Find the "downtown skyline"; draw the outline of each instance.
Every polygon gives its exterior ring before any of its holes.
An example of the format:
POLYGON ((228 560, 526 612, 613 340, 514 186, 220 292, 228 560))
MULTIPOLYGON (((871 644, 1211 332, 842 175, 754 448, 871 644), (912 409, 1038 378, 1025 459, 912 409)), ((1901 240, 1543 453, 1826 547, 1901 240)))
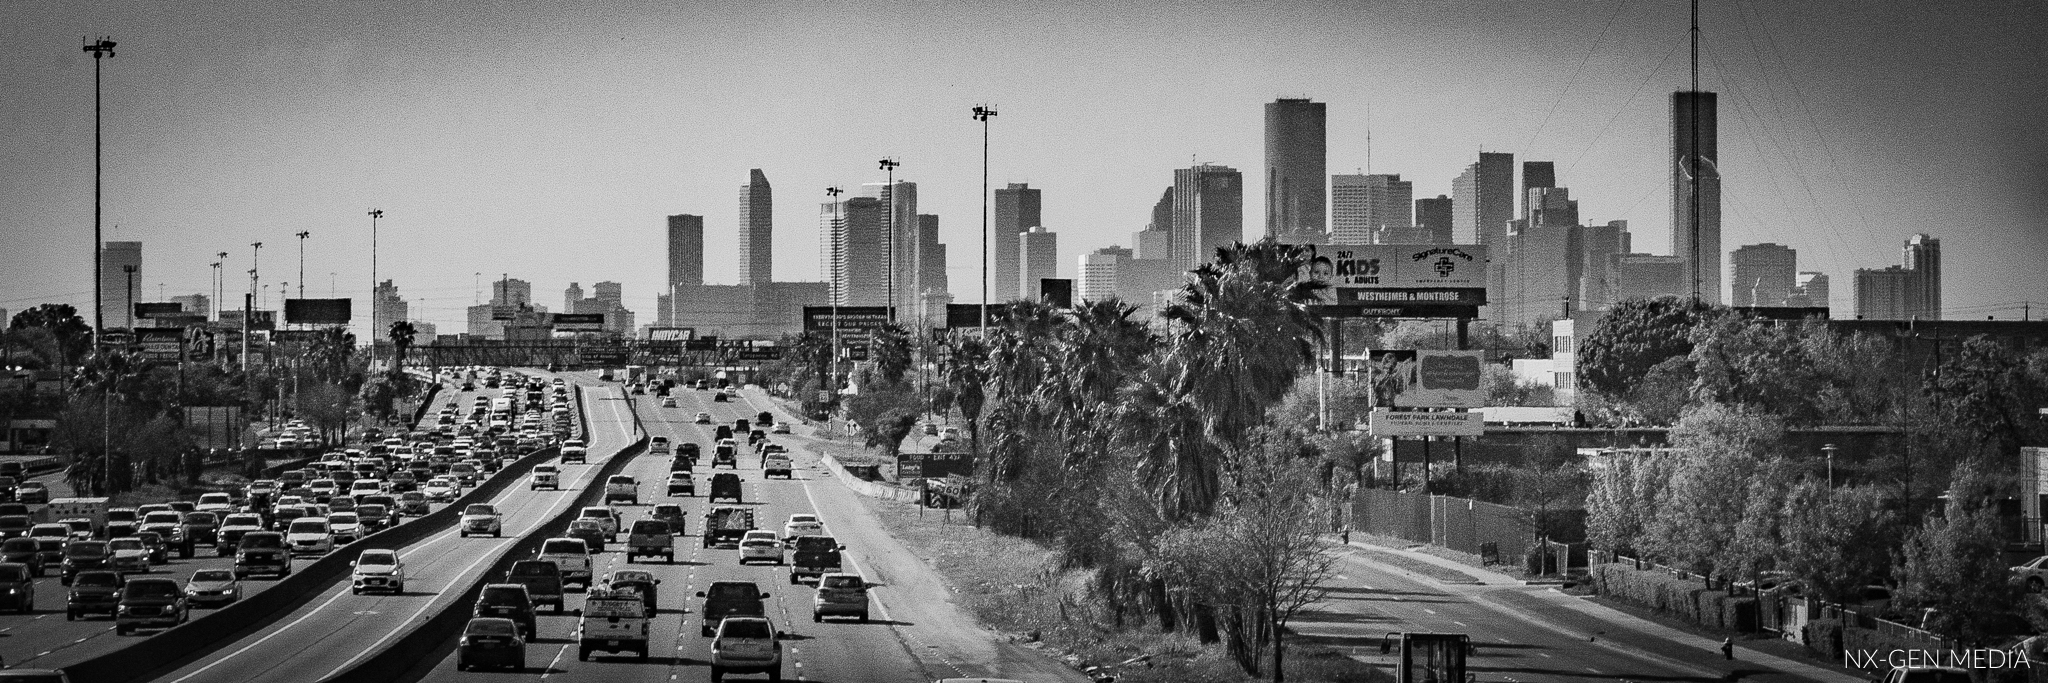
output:
MULTIPOLYGON (((739 217, 732 188, 757 167, 775 181, 775 280, 822 280, 813 214, 827 187, 883 182, 873 158, 900 158, 896 179, 920 185, 919 213, 940 215, 955 302, 979 298, 980 131, 967 110, 985 102, 1003 109, 991 126, 991 186, 1023 181, 1044 192, 1043 227, 1059 233, 1059 275, 1076 279, 1077 255, 1130 242, 1176 169, 1209 162, 1244 172, 1244 239, 1265 235, 1263 105, 1283 96, 1328 104, 1328 173, 1400 174, 1418 199, 1451 193, 1451 180, 1483 150, 1552 162, 1588 225, 1628 219, 1638 250, 1669 255, 1668 97, 1686 86, 1684 5, 1528 3, 1397 4, 1339 12, 1321 7, 1254 19, 1217 7, 1179 12, 1048 5, 1069 16, 1054 29, 1022 8, 921 12, 875 3, 851 13, 851 37, 827 33, 827 15, 784 4, 743 15, 728 7, 641 9, 616 15, 540 6, 459 16, 331 8, 309 15, 228 2, 187 17, 147 4, 112 2, 71 13, 47 6, 11 8, 0 84, 28 96, 0 106, 9 124, 0 236, 14 245, 0 261, 0 307, 18 311, 49 300, 90 306, 91 65, 70 36, 107 34, 122 45, 106 67, 106 240, 144 242, 143 291, 211 292, 213 253, 230 251, 226 272, 246 271, 250 241, 276 242, 306 229, 308 296, 352 296, 368 318, 369 207, 383 207, 378 271, 444 330, 458 328, 476 280, 508 273, 552 292, 572 281, 621 281, 629 310, 650 311, 663 283, 666 216, 704 215, 705 281, 737 284, 739 217), (945 38, 919 49, 873 47, 922 28, 945 38), (1160 47, 1182 41, 1210 46, 1192 70, 1160 47), (1044 25, 1050 49, 998 35, 1044 25), (206 17, 239 19, 209 33, 206 17)), ((1722 252, 1769 241, 1799 249, 1801 266, 1846 283, 1853 270, 1891 264, 1904 237, 1924 231, 1943 239, 1952 263, 1945 302, 1955 319, 2019 313, 1982 307, 2048 298, 2048 281, 2027 275, 2048 252, 2043 133, 2026 129, 2042 75, 2026 70, 2025 35, 2045 14, 2024 3, 1983 3, 1966 17, 1934 16, 1903 3, 1775 7, 1705 4, 1702 88, 1721 93, 1722 252)), ((294 256, 265 256, 264 283, 296 280, 294 256)), ((1837 317, 1850 313, 1846 286, 1835 287, 1837 317)))

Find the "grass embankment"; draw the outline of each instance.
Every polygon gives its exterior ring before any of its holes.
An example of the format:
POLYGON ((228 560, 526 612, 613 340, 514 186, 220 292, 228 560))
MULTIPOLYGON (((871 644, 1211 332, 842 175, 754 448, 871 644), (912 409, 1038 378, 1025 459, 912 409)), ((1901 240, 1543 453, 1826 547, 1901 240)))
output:
MULTIPOLYGON (((914 504, 863 498, 888 532, 936 569, 955 594, 955 602, 985 626, 1079 669, 1123 663, 1115 672, 1119 683, 1240 683, 1256 680, 1241 671, 1220 645, 1201 645, 1191 634, 1162 633, 1151 627, 1114 628, 1108 610, 1089 592, 1090 573, 1082 571, 1056 571, 1049 566, 1053 553, 1035 542, 996 534, 970 525, 965 511, 922 510, 914 504)), ((1393 676, 1336 651, 1316 645, 1290 645, 1286 655, 1287 680, 1308 683, 1391 683, 1393 676)), ((843 463, 876 464, 885 462, 878 454, 846 441, 819 439, 817 445, 843 463)))

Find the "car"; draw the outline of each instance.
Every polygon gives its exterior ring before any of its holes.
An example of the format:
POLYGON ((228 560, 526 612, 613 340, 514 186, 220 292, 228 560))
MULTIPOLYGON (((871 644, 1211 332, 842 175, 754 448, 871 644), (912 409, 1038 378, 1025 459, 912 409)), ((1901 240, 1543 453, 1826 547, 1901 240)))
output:
POLYGON ((688 470, 671 472, 667 485, 668 496, 695 496, 695 490, 694 479, 688 470))
POLYGON ((233 510, 233 500, 231 494, 219 492, 201 494, 194 510, 204 512, 212 512, 224 514, 233 510))
POLYGON ((428 481, 423 490, 432 502, 450 502, 459 494, 460 489, 452 479, 445 477, 436 477, 428 481))
POLYGON ((416 491, 407 491, 399 494, 397 506, 397 513, 401 515, 423 516, 431 512, 430 503, 424 492, 416 491))
POLYGON ((670 408, 678 407, 678 403, 674 396, 663 396, 660 403, 661 407, 670 408))
POLYGON ((698 611, 703 617, 700 632, 703 637, 710 637, 726 617, 765 617, 765 600, 771 597, 768 593, 760 591, 755 583, 743 581, 715 581, 704 591, 697 592, 696 596, 705 600, 698 611))
POLYGON ((53 538, 61 540, 68 540, 72 534, 70 527, 60 523, 41 523, 33 525, 27 535, 30 538, 53 538))
MULTIPOLYGON (((34 576, 43 576, 48 572, 39 549, 40 539, 33 537, 21 537, 0 541, 0 563, 17 564, 24 566, 34 576)), ((4 599, 6 594, 0 594, 0 599, 4 599)))
POLYGON ((684 523, 687 516, 680 505, 670 504, 660 504, 654 506, 648 515, 652 518, 667 522, 672 533, 677 534, 683 534, 685 527, 684 523))
POLYGON ((579 464, 587 464, 587 448, 580 445, 565 445, 561 450, 560 461, 564 464, 574 463, 579 464))
POLYGON ((938 424, 931 422, 924 422, 922 425, 921 430, 924 435, 933 436, 938 435, 939 431, 938 424))
POLYGON ((779 565, 785 564, 785 545, 776 537, 774 532, 766 530, 747 531, 740 540, 740 554, 739 563, 743 565, 751 562, 764 561, 779 565))
POLYGON ((783 635, 775 630, 773 624, 765 616, 737 616, 721 619, 712 647, 711 678, 714 683, 723 681, 727 673, 767 673, 772 681, 781 681, 782 650, 780 640, 783 635))
POLYGON ((605 531, 602 523, 591 519, 576 519, 571 522, 565 533, 566 536, 583 540, 591 552, 598 553, 605 552, 606 544, 610 537, 605 531))
POLYGON ((520 585, 529 597, 529 605, 536 608, 541 605, 551 605, 557 614, 564 610, 564 583, 560 567, 552 561, 542 560, 522 560, 514 563, 507 572, 506 583, 520 585))
POLYGON ((956 427, 947 427, 940 434, 941 440, 959 440, 964 438, 960 429, 956 427))
POLYGON ((329 524, 329 531, 336 545, 352 543, 362 538, 364 531, 359 515, 353 512, 337 512, 329 514, 326 518, 329 524))
POLYGON ((116 634, 125 636, 141 628, 170 627, 182 624, 190 618, 184 589, 179 586, 176 580, 168 578, 133 578, 125 581, 122 587, 116 614, 116 634))
POLYGON ((619 531, 620 524, 618 516, 609 506, 588 506, 581 509, 577 519, 588 519, 597 521, 604 525, 604 529, 607 536, 615 536, 619 531))
POLYGON ((459 535, 465 538, 471 535, 488 535, 495 538, 502 536, 502 517, 493 504, 483 503, 473 503, 464 508, 459 527, 459 535))
POLYGON ((724 499, 729 499, 735 502, 742 502, 742 481, 737 473, 728 472, 712 475, 706 501, 714 501, 724 499))
POLYGON ((713 420, 712 415, 708 412, 699 412, 695 415, 694 422, 696 424, 712 424, 713 420))
POLYGON ((790 424, 786 422, 778 422, 773 424, 769 430, 771 434, 792 434, 790 424))
POLYGON ((148 560, 152 565, 167 564, 169 555, 169 547, 166 543, 162 534, 154 531, 138 531, 133 536, 141 540, 148 551, 148 560))
POLYGON ((16 501, 27 504, 48 504, 51 498, 49 489, 44 482, 36 481, 28 481, 20 483, 16 490, 16 501))
POLYGON ((822 522, 816 514, 806 513, 791 514, 782 528, 782 538, 786 540, 792 540, 798 537, 823 535, 825 531, 822 522))
POLYGON ((2028 591, 2039 592, 2044 589, 2044 585, 2048 585, 2048 555, 2044 555, 2008 569, 2011 582, 2018 585, 2023 585, 2028 591))
POLYGON ((545 488, 551 490, 560 490, 559 469, 552 465, 534 465, 529 478, 529 490, 539 490, 545 488))
POLYGON ((335 542, 328 519, 323 517, 303 517, 292 521, 286 532, 285 538, 292 555, 323 555, 333 550, 335 542))
POLYGON ((74 540, 66 545, 60 569, 60 580, 63 585, 71 585, 76 575, 84 571, 111 569, 111 552, 109 548, 110 541, 88 540, 74 540))
POLYGON ((650 572, 639 570, 617 570, 608 574, 602 583, 603 589, 617 593, 635 593, 640 597, 648 614, 656 614, 658 606, 658 585, 662 582, 650 572))
POLYGON ((721 464, 737 470, 737 445, 730 439, 723 439, 715 446, 713 458, 709 467, 715 469, 721 464))
MULTIPOLYGON (((391 503, 362 503, 357 508, 356 513, 366 532, 371 533, 387 528, 394 523, 395 515, 391 514, 391 503)), ((380 495, 369 498, 381 498, 389 500, 389 495, 380 495)))
MULTIPOLYGON (((244 534, 235 550, 234 573, 239 578, 258 573, 270 573, 282 578, 291 575, 291 547, 283 533, 270 531, 253 531, 244 534)), ((315 517, 314 521, 325 523, 315 517)))
POLYGON ((328 478, 312 480, 307 486, 307 490, 316 502, 324 502, 338 493, 339 487, 335 480, 328 478))
POLYGON ((583 540, 575 538, 559 537, 545 540, 536 554, 536 559, 554 563, 560 570, 561 580, 564 584, 579 583, 587 590, 592 584, 594 577, 589 547, 583 540))
POLYGON ((183 513, 178 529, 178 536, 184 544, 181 548, 182 557, 191 557, 190 547, 194 544, 202 543, 217 546, 219 541, 220 515, 225 513, 209 511, 196 511, 183 513))
POLYGON ((455 463, 451 466, 450 473, 460 486, 474 486, 482 477, 481 469, 482 463, 473 459, 455 463))
POLYGON ((846 616, 857 617, 863 623, 869 621, 869 598, 866 581, 858 575, 850 573, 828 573, 821 576, 813 599, 813 622, 821 622, 825 616, 846 616))
POLYGON ((237 601, 243 596, 240 582, 231 569, 202 569, 195 572, 186 584, 186 594, 188 602, 195 607, 207 605, 226 605, 237 601))
POLYGON ((34 573, 27 565, 16 562, 0 563, 0 604, 23 613, 33 612, 35 608, 35 594, 34 573))
POLYGON ((476 617, 467 622, 457 645, 456 670, 463 671, 491 667, 520 670, 525 668, 527 639, 521 637, 520 625, 510 619, 495 617, 476 617))
MULTIPOLYGON (((53 567, 61 567, 64 556, 64 551, 70 539, 36 538, 38 559, 45 571, 53 567)), ((40 572, 37 576, 44 576, 40 572)))
POLYGON ((140 537, 130 536, 110 540, 107 545, 110 556, 110 563, 111 568, 124 574, 135 573, 149 573, 151 565, 149 548, 140 537))
POLYGON ((363 497, 380 494, 384 492, 383 484, 377 480, 367 479, 358 479, 350 485, 348 495, 360 503, 363 497))
POLYGON ((80 571, 69 583, 70 587, 66 601, 66 621, 73 621, 93 614, 104 614, 110 618, 116 617, 122 580, 118 572, 103 570, 80 571))
POLYGON ((216 545, 216 553, 222 557, 232 556, 242 536, 250 532, 264 530, 262 515, 255 513, 235 513, 227 515, 222 521, 216 545))
POLYGON ((388 591, 394 594, 403 594, 406 579, 405 564, 396 551, 389 549, 369 549, 363 551, 353 563, 352 582, 352 594, 359 594, 371 591, 388 591))

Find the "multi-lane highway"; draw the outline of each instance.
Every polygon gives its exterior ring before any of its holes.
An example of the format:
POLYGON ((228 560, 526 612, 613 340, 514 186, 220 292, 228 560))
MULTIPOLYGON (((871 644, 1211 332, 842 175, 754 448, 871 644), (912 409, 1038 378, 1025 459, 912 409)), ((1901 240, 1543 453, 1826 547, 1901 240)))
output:
POLYGON ((525 486, 511 486, 493 499, 504 518, 503 538, 460 538, 453 527, 400 549, 408 577, 404 595, 353 595, 345 582, 334 584, 295 611, 261 630, 153 679, 181 683, 208 681, 275 681, 280 683, 317 680, 340 672, 442 610, 450 607, 460 592, 512 543, 564 508, 590 480, 599 466, 634 439, 634 420, 615 387, 579 387, 591 436, 589 465, 565 465, 562 491, 529 491, 525 486))
MULTIPOLYGON (((60 668, 117 650, 153 632, 129 636, 116 635, 114 620, 99 616, 73 621, 66 620, 65 606, 68 589, 60 583, 58 569, 51 567, 46 578, 35 580, 35 612, 27 614, 9 613, 0 616, 0 656, 9 666, 30 666, 42 668, 60 668)), ((174 551, 168 564, 154 567, 149 576, 174 578, 183 584, 198 570, 232 568, 232 558, 219 557, 215 547, 199 545, 191 559, 179 559, 174 551)), ((244 598, 255 595, 276 584, 276 578, 252 577, 241 582, 244 598)), ((51 485, 53 498, 68 496, 71 491, 59 472, 38 477, 51 485)), ((443 397, 466 406, 475 392, 448 392, 443 397)), ((301 567, 319 558, 301 557, 294 560, 294 567, 301 567)), ((195 610, 195 616, 206 614, 206 609, 195 610)))

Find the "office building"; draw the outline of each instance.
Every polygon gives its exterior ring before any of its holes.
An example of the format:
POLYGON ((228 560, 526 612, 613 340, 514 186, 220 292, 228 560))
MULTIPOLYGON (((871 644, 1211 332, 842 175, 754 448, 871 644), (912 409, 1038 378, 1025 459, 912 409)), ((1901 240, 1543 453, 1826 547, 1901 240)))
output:
POLYGON ((1325 232, 1326 122, 1326 104, 1303 99, 1281 99, 1265 104, 1266 234, 1287 243, 1316 243, 1325 232))
MULTIPOLYGON (((573 299, 568 302, 566 312, 576 314, 600 314, 604 316, 603 329, 604 334, 621 336, 630 335, 634 327, 634 313, 623 306, 622 284, 607 281, 595 283, 592 289, 593 294, 590 298, 573 299)), ((578 290, 572 283, 571 292, 578 290)))
MULTIPOLYGON (((170 302, 180 304, 183 314, 204 317, 208 317, 212 314, 211 297, 205 294, 191 294, 171 297, 170 302)), ((4 324, 7 319, 4 314, 0 314, 0 324, 4 324)))
POLYGON ((140 287, 145 277, 142 267, 142 243, 138 241, 104 242, 101 252, 101 316, 105 327, 111 329, 129 328, 133 326, 133 305, 135 301, 134 289, 140 287), (132 275, 126 271, 131 266, 135 271, 132 275))
POLYGON ((1916 289, 1912 294, 1914 308, 1921 319, 1942 320, 1942 290, 1940 241, 1926 234, 1915 234, 1907 240, 1902 250, 1902 266, 1919 274, 1916 289))
POLYGON ((1112 245, 1080 256, 1079 263, 1080 276, 1077 295, 1081 301, 1098 301, 1116 297, 1118 293, 1118 272, 1124 262, 1134 258, 1134 252, 1128 248, 1112 245))
POLYGON ((1567 274, 1567 283, 1574 297, 1574 311, 1600 311, 1611 307, 1615 300, 1608 288, 1612 274, 1609 269, 1612 255, 1632 253, 1631 236, 1627 229, 1627 220, 1615 220, 1603 225, 1587 225, 1575 229, 1568 249, 1571 267, 1567 274))
POLYGON ((1169 185, 1152 209, 1150 221, 1143 230, 1133 235, 1134 258, 1159 259, 1170 258, 1172 251, 1172 225, 1174 189, 1169 185))
POLYGON ((1454 206, 1452 198, 1445 195, 1439 195, 1434 198, 1417 199, 1414 203, 1414 222, 1416 226, 1427 230, 1431 237, 1427 243, 1442 244, 1453 243, 1454 206))
POLYGON ((1941 288, 1940 241, 1925 234, 1915 234, 1907 240, 1902 249, 1902 265, 1878 269, 1859 269, 1854 272, 1855 315, 1860 319, 1941 320, 1941 288))
POLYGON ((838 203, 838 218, 835 226, 833 215, 834 203, 828 202, 823 205, 821 218, 825 221, 830 232, 827 244, 831 246, 829 262, 836 304, 844 306, 884 306, 888 304, 889 270, 881 265, 889 262, 889 235, 884 203, 876 197, 856 197, 838 203))
POLYGON ((578 283, 573 282, 565 289, 563 311, 573 313, 579 302, 585 299, 585 293, 578 283))
POLYGON ((1243 240, 1243 190, 1241 172, 1226 166, 1202 164, 1175 171, 1171 259, 1186 269, 1213 260, 1218 249, 1243 240))
MULTIPOLYGON (((668 224, 668 285, 703 285, 704 239, 703 216, 683 214, 667 216, 668 224)), ((746 230, 742 229, 742 243, 747 241, 746 230)), ((747 261, 743 249, 742 264, 747 261)), ((743 205, 749 203, 743 199, 743 205)))
POLYGON ((1521 214, 1526 219, 1534 208, 1526 202, 1530 189, 1551 188, 1557 186, 1554 162, 1548 161, 1525 161, 1522 165, 1522 175, 1521 192, 1518 196, 1522 197, 1525 201, 1521 214))
POLYGON ((1036 299, 1040 291, 1040 283, 1042 279, 1057 278, 1057 234, 1040 226, 1035 226, 1019 236, 1020 270, 1019 290, 1028 298, 1036 299))
POLYGON ((1773 243, 1740 246, 1730 254, 1732 269, 1730 300, 1732 307, 1777 307, 1786 306, 1797 285, 1797 263, 1796 250, 1773 243))
POLYGON ((1830 278, 1824 273, 1806 271, 1798 274, 1793 297, 1788 302, 1787 306, 1831 308, 1830 278))
POLYGON ((1679 257, 1634 253, 1617 253, 1609 256, 1609 279, 1607 289, 1614 303, 1633 300, 1666 297, 1684 297, 1690 295, 1686 261, 1679 257))
POLYGON ((1688 294, 1696 290, 1702 302, 1721 303, 1721 179, 1718 167, 1716 94, 1712 92, 1679 91, 1673 93, 1671 102, 1672 202, 1671 242, 1674 254, 1686 260, 1688 294))
POLYGON ((882 202, 884 223, 888 225, 886 251, 887 261, 885 290, 893 290, 899 319, 913 315, 919 300, 917 279, 921 268, 915 257, 920 252, 917 210, 917 186, 913 182, 897 180, 893 189, 886 183, 868 183, 862 185, 862 196, 878 199, 882 202))
POLYGON ((917 265, 915 289, 921 299, 922 315, 928 322, 933 320, 944 321, 944 305, 952 300, 947 270, 949 262, 946 245, 939 241, 940 216, 920 213, 917 217, 917 236, 914 242, 917 250, 912 259, 917 265), (935 309, 933 302, 939 302, 935 309))
POLYGON ((1513 158, 1511 153, 1480 152, 1478 161, 1469 165, 1453 182, 1453 242, 1459 244, 1500 244, 1505 237, 1507 221, 1514 218, 1517 200, 1515 196, 1513 158))
POLYGON ((697 337, 714 336, 723 339, 773 340, 802 332, 802 307, 831 305, 828 282, 770 282, 759 285, 694 285, 678 287, 675 295, 657 294, 657 326, 690 328, 697 337))
POLYGON ((495 305, 508 306, 527 306, 531 304, 531 284, 523 280, 506 277, 493 282, 491 303, 495 305))
POLYGON ((1003 302, 1019 298, 1023 291, 1016 288, 1020 278, 1020 269, 1018 247, 1021 243, 1016 236, 1042 223, 1040 189, 1030 188, 1027 183, 1010 183, 1007 187, 994 190, 993 222, 991 226, 990 247, 989 297, 994 302, 1003 302))
POLYGON ((1414 226, 1412 191, 1412 182, 1402 180, 1398 174, 1367 174, 1363 175, 1330 175, 1330 192, 1332 219, 1329 243, 1334 244, 1368 244, 1377 242, 1386 230, 1414 226))
POLYGON ((407 320, 412 317, 409 304, 400 294, 393 280, 387 279, 375 286, 373 293, 375 312, 372 322, 372 332, 380 343, 388 338, 388 333, 392 325, 399 321, 407 320))
POLYGON ((739 278, 742 284, 757 284, 772 281, 772 190, 762 170, 757 168, 750 171, 750 182, 740 188, 740 229, 738 251, 739 278))
POLYGON ((1516 326, 1534 326, 1565 315, 1569 312, 1570 235, 1578 226, 1578 204, 1569 198, 1569 189, 1556 187, 1532 187, 1527 192, 1524 208, 1529 217, 1512 221, 1507 244, 1506 290, 1499 304, 1504 316, 1497 320, 1516 326))

